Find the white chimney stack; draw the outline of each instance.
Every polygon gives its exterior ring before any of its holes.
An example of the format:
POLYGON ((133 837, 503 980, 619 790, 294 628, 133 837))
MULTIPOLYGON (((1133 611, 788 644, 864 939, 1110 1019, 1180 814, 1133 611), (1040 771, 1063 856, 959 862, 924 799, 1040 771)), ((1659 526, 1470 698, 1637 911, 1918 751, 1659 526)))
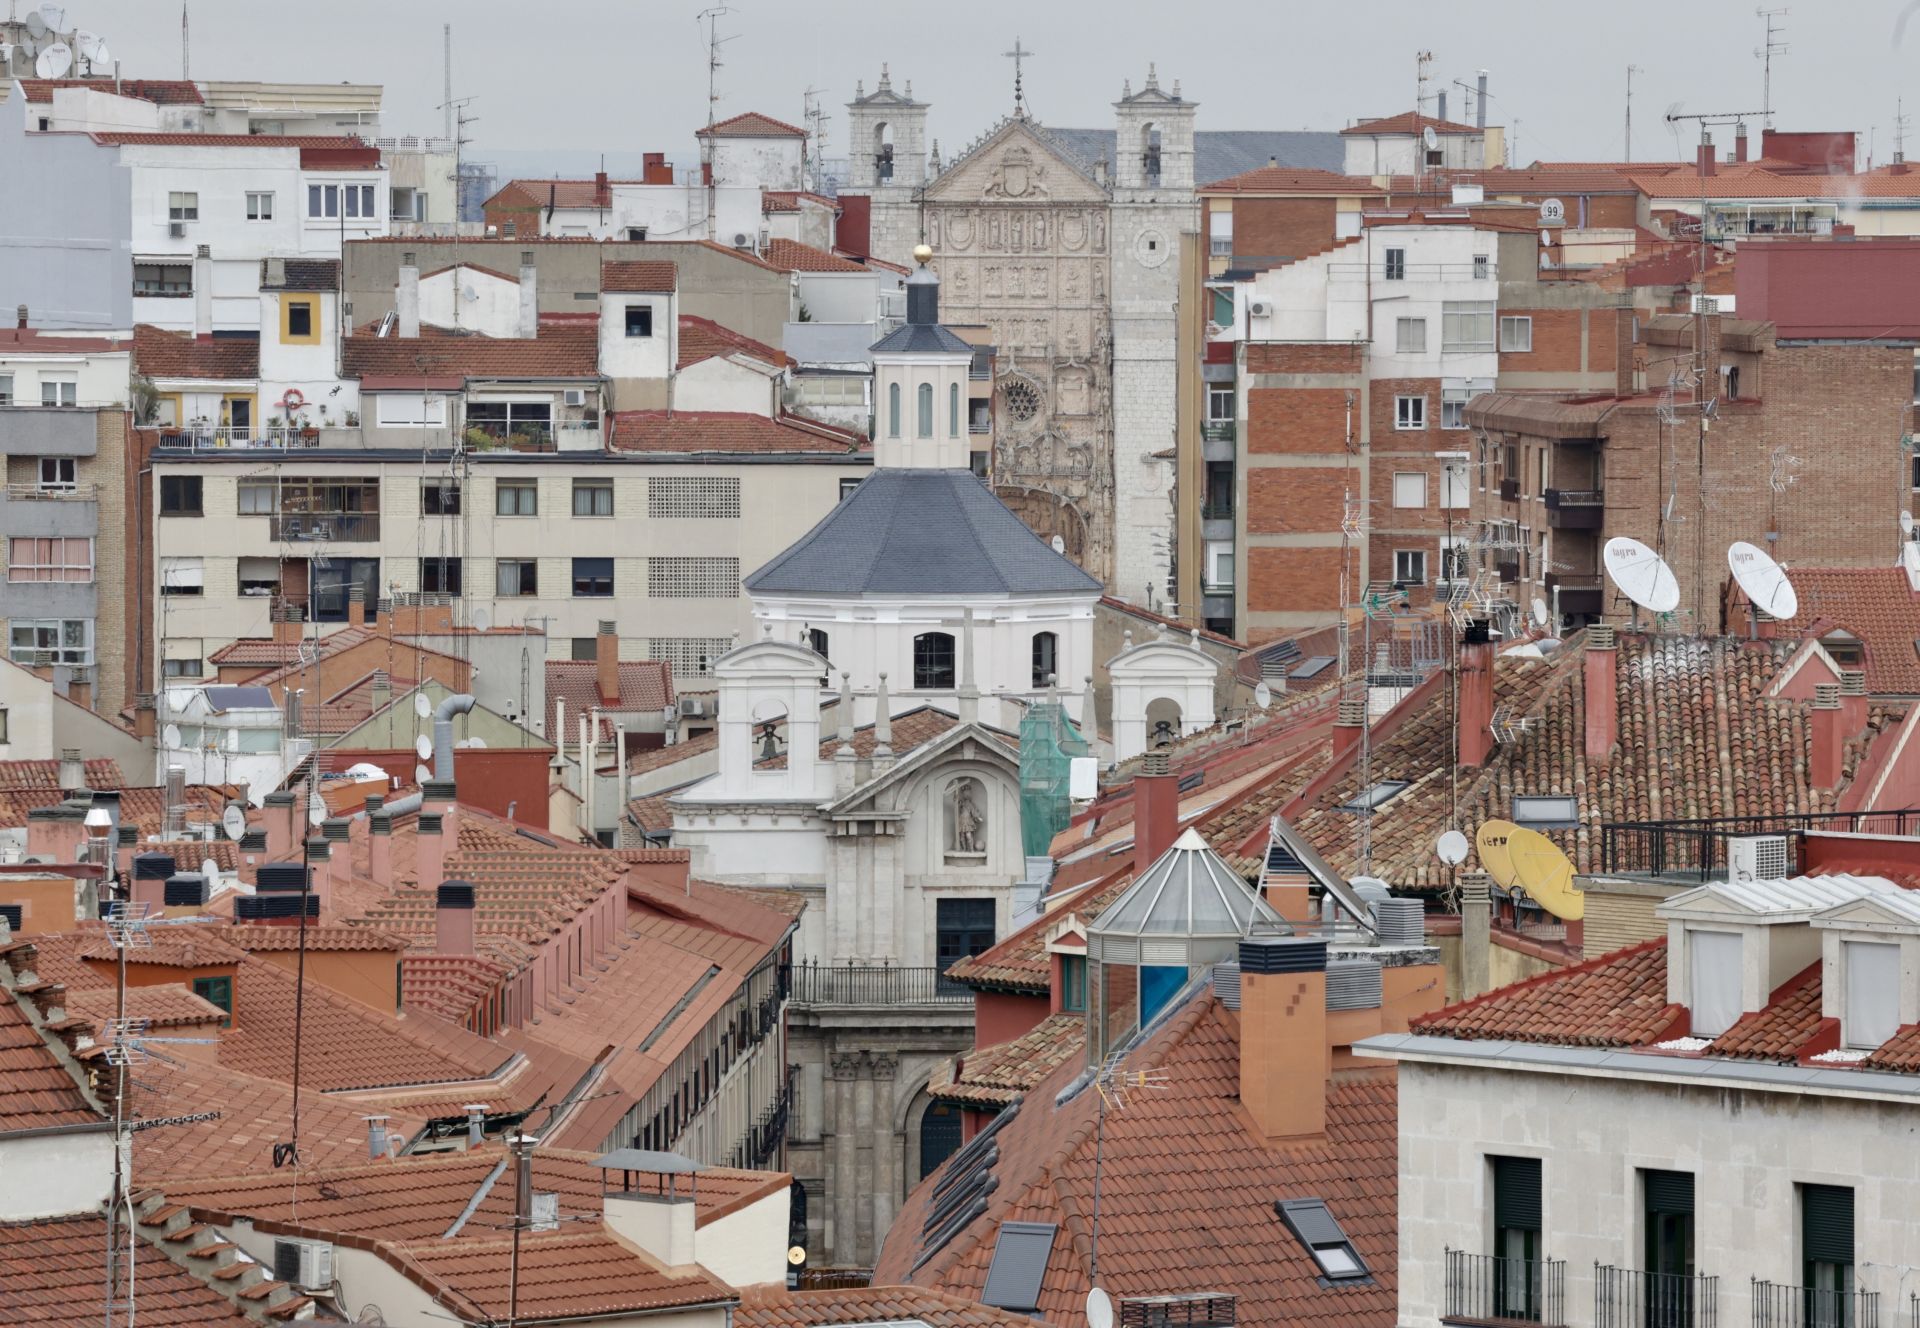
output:
POLYGON ((524 339, 536 339, 538 332, 538 304, 537 271, 534 250, 523 250, 520 257, 519 287, 519 336, 524 339))
POLYGON ((414 252, 408 251, 402 254, 396 291, 395 304, 398 335, 403 338, 418 338, 420 334, 420 276, 414 252))

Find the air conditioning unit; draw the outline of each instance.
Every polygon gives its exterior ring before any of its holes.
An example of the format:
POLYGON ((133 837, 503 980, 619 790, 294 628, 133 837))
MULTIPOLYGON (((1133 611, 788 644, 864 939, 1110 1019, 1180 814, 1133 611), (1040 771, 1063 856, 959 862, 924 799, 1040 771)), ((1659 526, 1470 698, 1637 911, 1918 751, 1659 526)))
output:
POLYGON ((1263 318, 1271 316, 1272 312, 1272 307, 1270 302, 1263 300, 1253 300, 1248 302, 1248 312, 1250 317, 1263 318))
POLYGON ((586 393, 584 389, 572 388, 564 390, 563 396, 564 404, 569 407, 583 407, 586 403, 586 393))
POLYGON ((732 246, 738 249, 752 249, 752 237, 749 233, 739 232, 732 237, 732 246))
POLYGON ((1729 879, 1734 882, 1748 882, 1786 879, 1790 874, 1790 867, 1787 837, 1782 835, 1729 838, 1727 848, 1729 879))
POLYGON ((705 717, 706 707, 704 698, 692 696, 684 696, 679 699, 679 712, 683 717, 698 718, 705 717))
POLYGON ((170 221, 169 226, 169 237, 177 239, 184 238, 186 234, 186 223, 182 221, 170 221))
POLYGON ((281 1238, 274 1241, 273 1273, 277 1279, 306 1291, 325 1291, 331 1289, 334 1282, 332 1245, 318 1242, 281 1238))

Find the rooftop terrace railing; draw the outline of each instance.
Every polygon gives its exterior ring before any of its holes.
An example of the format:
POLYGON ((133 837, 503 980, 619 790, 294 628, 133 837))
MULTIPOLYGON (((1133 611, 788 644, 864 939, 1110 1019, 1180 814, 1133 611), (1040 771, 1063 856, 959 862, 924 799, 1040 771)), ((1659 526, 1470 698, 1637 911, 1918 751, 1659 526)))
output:
POLYGON ((1801 835, 1812 830, 1895 836, 1920 836, 1920 808, 1879 811, 1801 813, 1656 821, 1602 823, 1599 868, 1600 873, 1675 877, 1703 882, 1725 874, 1728 840, 1745 837, 1779 835, 1788 836, 1790 872, 1799 872, 1801 835))

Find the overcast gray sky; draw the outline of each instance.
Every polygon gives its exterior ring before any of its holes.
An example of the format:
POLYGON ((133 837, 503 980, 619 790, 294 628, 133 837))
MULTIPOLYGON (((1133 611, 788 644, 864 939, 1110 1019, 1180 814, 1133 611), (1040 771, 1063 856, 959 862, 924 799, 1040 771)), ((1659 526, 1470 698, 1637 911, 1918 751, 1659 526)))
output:
MULTIPOLYGON (((949 155, 1011 107, 1011 62, 1001 56, 1018 36, 1037 53, 1027 65, 1028 99, 1040 120, 1063 126, 1107 125, 1124 77, 1141 84, 1149 60, 1200 104, 1200 128, 1336 129, 1356 118, 1405 111, 1414 99, 1416 51, 1432 50, 1436 86, 1448 86, 1450 115, 1461 118, 1463 92, 1449 82, 1490 71, 1489 122, 1518 127, 1518 159, 1616 159, 1622 155, 1626 68, 1634 63, 1635 158, 1673 158, 1676 139, 1660 117, 1676 101, 1689 111, 1748 111, 1760 106, 1763 27, 1752 0, 1619 0, 1577 7, 1562 0, 1208 0, 940 0, 731 0, 720 81, 720 116, 752 109, 797 122, 808 86, 824 90, 833 155, 845 154, 845 111, 857 78, 872 87, 883 61, 931 107, 931 131, 949 155)), ((385 131, 437 133, 442 99, 441 23, 454 22, 455 95, 474 97, 473 156, 498 154, 521 170, 524 151, 692 156, 691 131, 706 119, 706 69, 697 0, 191 0, 192 73, 200 78, 376 82, 386 85, 385 131)), ((1920 111, 1920 0, 1804 0, 1782 19, 1789 48, 1773 65, 1776 128, 1857 129, 1881 162, 1891 157, 1896 99, 1905 93, 1920 111)), ((179 0, 68 0, 69 20, 106 36, 127 75, 178 76, 181 64, 179 0)))

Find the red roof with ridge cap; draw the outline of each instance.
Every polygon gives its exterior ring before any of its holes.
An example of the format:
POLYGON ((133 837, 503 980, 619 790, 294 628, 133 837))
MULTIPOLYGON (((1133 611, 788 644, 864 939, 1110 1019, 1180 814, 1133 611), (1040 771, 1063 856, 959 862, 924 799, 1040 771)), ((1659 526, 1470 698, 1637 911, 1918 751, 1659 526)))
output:
POLYGON ((133 361, 138 372, 151 378, 229 380, 256 379, 259 375, 259 342, 253 339, 216 339, 200 340, 189 334, 171 332, 149 325, 135 325, 133 342, 133 361))
POLYGON ((771 417, 744 412, 631 411, 613 415, 610 447, 615 451, 685 454, 716 453, 794 453, 867 454, 867 441, 861 434, 790 414, 771 417))
POLYGON ((757 112, 745 112, 696 131, 696 137, 806 137, 806 130, 757 112))
POLYGON ((204 104, 204 98, 197 84, 188 80, 142 79, 116 79, 107 77, 77 79, 19 79, 16 83, 29 103, 51 103, 55 88, 83 87, 93 91, 114 93, 121 96, 161 104, 195 105, 204 104))
POLYGON ((795 361, 783 351, 724 326, 710 319, 690 314, 681 314, 679 318, 679 356, 676 368, 683 369, 708 358, 741 354, 758 359, 776 368, 794 365, 795 361))
POLYGON ((638 293, 672 292, 677 288, 677 267, 673 262, 666 260, 614 260, 603 262, 601 270, 601 288, 603 292, 638 293))
POLYGON ((1390 117, 1361 121, 1340 131, 1341 135, 1370 135, 1417 134, 1430 127, 1438 134, 1478 134, 1486 131, 1475 126, 1443 120, 1413 112, 1405 112, 1390 117))

